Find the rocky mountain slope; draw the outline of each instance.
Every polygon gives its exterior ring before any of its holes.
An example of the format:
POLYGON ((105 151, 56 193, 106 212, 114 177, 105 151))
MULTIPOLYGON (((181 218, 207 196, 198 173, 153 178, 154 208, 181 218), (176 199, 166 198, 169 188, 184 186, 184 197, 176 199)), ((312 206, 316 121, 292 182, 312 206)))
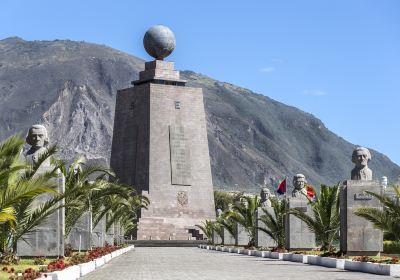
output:
MULTIPOLYGON (((34 123, 43 123, 48 127, 52 143, 59 143, 61 158, 71 159, 78 154, 83 154, 89 159, 108 163, 110 154, 116 91, 130 86, 131 81, 137 79, 138 73, 144 66, 143 60, 104 46, 82 42, 64 41, 26 41, 16 37, 0 40, 0 141, 15 133, 25 134, 29 126, 34 123)), ((296 173, 304 173, 310 182, 316 185, 320 183, 332 184, 340 180, 348 179, 352 165, 350 157, 354 145, 337 136, 326 128, 320 120, 296 108, 282 104, 265 96, 256 94, 249 90, 225 83, 188 71, 182 71, 182 76, 189 81, 188 86, 201 87, 204 91, 213 179, 216 188, 241 190, 248 192, 259 192, 259 186, 265 184, 274 185, 285 176, 290 177, 296 173)), ((386 174, 393 181, 400 173, 400 168, 381 153, 372 150, 373 159, 370 165, 376 179, 386 174)))

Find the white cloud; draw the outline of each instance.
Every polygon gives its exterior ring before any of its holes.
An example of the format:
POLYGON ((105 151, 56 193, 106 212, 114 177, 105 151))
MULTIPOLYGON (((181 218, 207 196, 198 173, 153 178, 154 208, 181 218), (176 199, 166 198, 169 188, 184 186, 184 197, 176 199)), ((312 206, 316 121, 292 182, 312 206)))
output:
POLYGON ((307 90, 303 90, 302 94, 304 95, 313 96, 323 96, 327 95, 327 92, 323 90, 317 89, 305 89, 307 90))
POLYGON ((267 67, 260 69, 260 71, 266 73, 270 73, 276 70, 275 69, 275 68, 271 66, 269 67, 267 67))

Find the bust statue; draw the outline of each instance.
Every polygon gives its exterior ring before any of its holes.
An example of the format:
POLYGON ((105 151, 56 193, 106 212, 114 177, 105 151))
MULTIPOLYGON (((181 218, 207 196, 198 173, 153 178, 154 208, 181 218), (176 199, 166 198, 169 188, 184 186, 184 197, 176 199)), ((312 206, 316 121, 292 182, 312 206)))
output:
POLYGON ((218 208, 216 211, 216 217, 219 218, 222 214, 223 213, 222 209, 218 208))
POLYGON ((272 195, 269 189, 270 188, 265 187, 261 189, 260 197, 261 199, 261 207, 272 207, 270 199, 272 195))
POLYGON ((381 185, 383 190, 386 191, 388 184, 388 178, 385 176, 383 176, 381 180, 381 185))
MULTIPOLYGON (((30 129, 26 138, 26 143, 32 146, 25 155, 27 162, 32 164, 37 163, 40 157, 47 151, 47 147, 49 143, 48 133, 45 127, 42 125, 35 124, 37 125, 32 125, 30 129)), ((50 159, 46 159, 47 160, 41 164, 44 166, 50 166, 50 159)))
POLYGON ((294 188, 292 192, 292 197, 301 198, 303 198, 307 196, 307 192, 305 186, 307 182, 304 175, 302 174, 296 174, 293 178, 293 184, 294 188))
POLYGON ((372 173, 371 169, 368 168, 368 163, 370 159, 371 161, 371 155, 368 149, 363 147, 359 147, 355 148, 352 154, 352 162, 356 164, 354 168, 351 172, 351 179, 354 180, 372 180, 372 173))

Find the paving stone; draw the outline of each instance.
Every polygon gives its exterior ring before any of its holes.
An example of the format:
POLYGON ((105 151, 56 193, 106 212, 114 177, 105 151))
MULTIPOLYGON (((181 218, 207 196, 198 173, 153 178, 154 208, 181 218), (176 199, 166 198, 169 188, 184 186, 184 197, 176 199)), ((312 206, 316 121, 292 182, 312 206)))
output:
POLYGON ((282 280, 289 279, 326 280, 379 279, 394 279, 393 277, 354 272, 278 260, 254 257, 250 256, 206 250, 197 248, 180 248, 140 247, 117 258, 112 260, 97 270, 79 279, 90 280, 128 279, 153 280, 185 280, 189 279, 204 280, 212 280, 216 279, 220 280, 267 279, 277 279, 282 280))

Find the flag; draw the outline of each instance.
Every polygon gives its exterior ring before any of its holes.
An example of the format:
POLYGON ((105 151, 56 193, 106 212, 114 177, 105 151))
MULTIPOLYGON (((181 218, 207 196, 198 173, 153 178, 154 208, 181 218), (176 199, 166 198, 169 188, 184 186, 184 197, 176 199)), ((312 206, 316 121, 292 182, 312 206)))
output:
POLYGON ((310 185, 307 185, 306 188, 307 193, 307 197, 312 198, 314 197, 316 193, 315 192, 314 188, 310 185))
POLYGON ((286 193, 286 179, 284 179, 279 185, 277 191, 277 193, 281 195, 285 193, 286 193))

